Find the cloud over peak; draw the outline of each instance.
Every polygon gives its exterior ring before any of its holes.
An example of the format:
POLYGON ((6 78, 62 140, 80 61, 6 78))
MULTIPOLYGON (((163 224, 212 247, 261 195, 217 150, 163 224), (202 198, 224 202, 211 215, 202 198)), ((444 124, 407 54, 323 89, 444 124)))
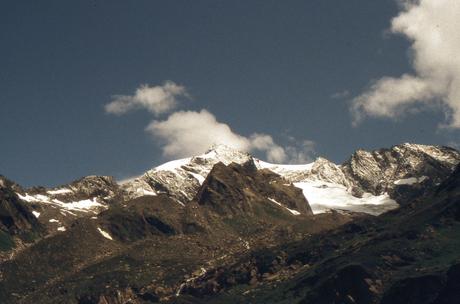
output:
POLYGON ((254 133, 248 137, 236 133, 226 124, 218 121, 214 115, 203 108, 201 111, 179 111, 172 114, 165 120, 161 121, 154 120, 146 127, 146 131, 164 143, 162 147, 164 156, 169 157, 184 157, 201 154, 214 144, 223 144, 242 151, 251 152, 259 151, 265 153, 267 160, 271 162, 307 161, 311 160, 308 153, 314 152, 312 149, 301 152, 294 146, 284 148, 274 142, 272 136, 261 133, 254 133), (296 159, 291 159, 292 155, 296 159))
POLYGON ((157 86, 142 85, 136 90, 134 95, 116 95, 114 100, 105 105, 106 113, 121 115, 131 110, 138 109, 146 109, 157 117, 161 114, 172 113, 165 119, 154 119, 144 130, 153 136, 160 145, 164 156, 168 158, 179 158, 202 154, 213 145, 222 144, 241 151, 250 152, 264 152, 267 160, 271 162, 306 162, 311 160, 311 156, 314 152, 314 143, 310 141, 296 141, 291 138, 291 144, 286 147, 282 147, 276 143, 270 135, 259 133, 254 133, 249 136, 243 136, 233 131, 230 126, 217 120, 215 116, 205 109, 198 111, 173 111, 178 104, 178 97, 189 97, 186 88, 168 80, 163 85, 157 86))
POLYGON ((134 95, 115 95, 110 103, 105 105, 105 112, 112 114, 121 115, 131 110, 140 109, 145 109, 154 114, 157 115, 169 112, 177 107, 179 97, 188 97, 188 93, 184 87, 171 81, 166 81, 163 85, 155 86, 142 85, 136 89, 134 95))
POLYGON ((390 77, 384 77, 372 83, 367 91, 352 100, 351 110, 356 125, 367 116, 396 118, 416 109, 434 105, 439 107, 445 111, 448 126, 454 128, 460 128, 460 55, 460 36, 457 32, 460 28, 460 0, 421 0, 417 1, 407 0, 400 0, 402 12, 392 20, 391 32, 395 34, 401 34, 411 41, 411 56, 414 74, 404 74, 398 78, 390 77))

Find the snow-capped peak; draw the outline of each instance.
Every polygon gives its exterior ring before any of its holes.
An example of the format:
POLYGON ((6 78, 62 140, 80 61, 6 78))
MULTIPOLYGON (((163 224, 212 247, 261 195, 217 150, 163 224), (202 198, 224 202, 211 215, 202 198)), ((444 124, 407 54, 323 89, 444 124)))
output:
POLYGON ((131 198, 141 196, 146 192, 153 193, 160 193, 165 192, 172 196, 181 203, 185 203, 193 198, 199 188, 214 165, 221 162, 227 165, 233 162, 242 164, 252 159, 252 156, 245 152, 242 152, 225 145, 214 145, 203 154, 196 156, 171 161, 156 167, 148 171, 143 175, 131 181, 125 182, 122 186, 131 198))
POLYGON ((439 182, 435 176, 444 176, 444 171, 448 170, 460 161, 460 154, 456 150, 444 147, 419 145, 406 143, 389 148, 372 151, 358 150, 352 155, 351 159, 340 166, 324 158, 318 158, 312 163, 295 165, 283 164, 272 164, 253 157, 249 154, 225 145, 214 145, 203 154, 187 158, 171 161, 150 170, 138 178, 123 184, 122 187, 130 198, 141 196, 147 193, 153 194, 166 193, 184 205, 193 198, 215 164, 221 162, 227 165, 234 163, 243 164, 251 160, 258 169, 268 169, 285 178, 287 182, 302 186, 306 197, 313 206, 318 206, 317 210, 325 210, 331 206, 331 195, 335 195, 343 201, 344 196, 338 196, 330 189, 338 189, 350 197, 347 200, 361 205, 370 200, 370 196, 383 197, 377 201, 385 203, 377 209, 371 212, 375 214, 398 205, 387 196, 400 183, 395 181, 413 177, 418 178, 425 175, 434 177, 429 182, 439 182), (429 163, 428 167, 423 165, 429 163))

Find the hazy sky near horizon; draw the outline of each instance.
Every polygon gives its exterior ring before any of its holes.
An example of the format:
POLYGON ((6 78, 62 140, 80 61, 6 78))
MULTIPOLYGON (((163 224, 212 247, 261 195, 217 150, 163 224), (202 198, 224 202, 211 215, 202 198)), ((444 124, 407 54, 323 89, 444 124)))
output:
POLYGON ((440 0, 439 14, 430 15, 432 0, 424 0, 416 8, 398 6, 395 0, 250 1, 178 0, 156 1, 87 0, 73 1, 3 1, 0 5, 0 174, 26 186, 36 185, 55 186, 91 174, 114 176, 121 179, 141 173, 168 160, 199 152, 216 140, 253 153, 264 160, 287 162, 305 162, 319 155, 340 163, 358 148, 373 149, 408 142, 425 144, 460 145, 460 62, 451 55, 460 53, 460 41, 443 39, 460 30, 459 24, 452 20, 460 7, 451 0, 440 0), (400 18, 393 19, 404 11, 409 12, 400 18), (414 25, 413 19, 424 21, 414 25))

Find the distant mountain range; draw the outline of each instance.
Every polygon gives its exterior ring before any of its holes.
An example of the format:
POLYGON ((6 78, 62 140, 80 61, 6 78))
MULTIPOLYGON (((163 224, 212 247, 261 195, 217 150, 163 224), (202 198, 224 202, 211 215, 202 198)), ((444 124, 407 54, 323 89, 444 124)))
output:
POLYGON ((88 176, 69 184, 53 188, 35 187, 26 189, 2 176, 0 182, 0 303, 349 303, 457 303, 460 292, 460 152, 449 147, 403 144, 371 152, 359 150, 340 166, 321 157, 306 165, 284 165, 267 163, 248 154, 222 145, 212 147, 205 154, 166 163, 130 180, 119 182, 108 176, 88 176))

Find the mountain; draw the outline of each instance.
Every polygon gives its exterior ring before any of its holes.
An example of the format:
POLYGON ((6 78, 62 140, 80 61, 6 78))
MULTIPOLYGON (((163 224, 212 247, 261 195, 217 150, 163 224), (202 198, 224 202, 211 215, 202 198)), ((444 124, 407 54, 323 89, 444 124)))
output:
POLYGON ((204 154, 163 164, 131 180, 120 182, 105 176, 88 176, 69 184, 52 188, 36 187, 26 189, 0 176, 0 303, 348 303, 450 303, 456 294, 460 263, 459 226, 460 152, 447 147, 403 144, 369 152, 358 149, 344 164, 335 164, 323 158, 305 165, 284 165, 267 163, 248 154, 221 145, 213 147, 204 154))
POLYGON ((357 151, 343 165, 337 165, 323 158, 319 158, 312 163, 304 165, 287 165, 271 164, 260 160, 246 153, 235 150, 223 145, 215 146, 202 155, 170 162, 150 170, 140 177, 126 182, 122 186, 130 198, 145 195, 154 195, 158 193, 166 193, 184 205, 193 199, 203 181, 214 165, 220 162, 227 165, 233 162, 240 164, 250 161, 259 169, 267 169, 278 174, 287 181, 304 190, 305 195, 315 213, 325 212, 330 209, 339 209, 369 213, 376 215, 395 208, 407 198, 417 197, 421 189, 433 187, 451 173, 456 164, 460 162, 460 153, 452 148, 411 144, 401 144, 388 149, 382 149, 370 152, 362 150, 357 151))
POLYGON ((448 303, 457 303, 460 295, 460 210, 460 165, 452 174, 426 196, 400 208, 380 216, 357 219, 334 230, 317 234, 311 238, 282 245, 276 248, 259 250, 248 256, 243 257, 236 263, 230 266, 218 267, 187 286, 186 292, 190 297, 182 303, 364 303, 398 304, 409 303, 435 304, 448 303), (247 278, 235 284, 234 277, 244 277, 250 268, 254 281, 247 278), (215 290, 209 290, 208 285, 215 282, 219 285, 215 290))

